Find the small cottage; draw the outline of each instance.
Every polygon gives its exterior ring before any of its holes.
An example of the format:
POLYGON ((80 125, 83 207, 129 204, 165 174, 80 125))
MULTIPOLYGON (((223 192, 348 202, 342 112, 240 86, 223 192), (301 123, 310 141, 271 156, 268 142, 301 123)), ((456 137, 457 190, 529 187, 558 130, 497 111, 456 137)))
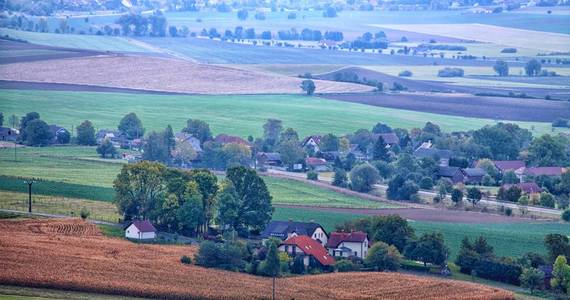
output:
POLYGON ((366 232, 357 231, 355 232, 331 232, 326 247, 329 253, 334 257, 352 257, 365 258, 368 252, 369 242, 366 232))
POLYGON ((125 232, 125 237, 130 239, 141 240, 148 240, 156 238, 156 228, 152 224, 152 223, 147 220, 142 221, 138 220, 132 222, 126 227, 125 232))

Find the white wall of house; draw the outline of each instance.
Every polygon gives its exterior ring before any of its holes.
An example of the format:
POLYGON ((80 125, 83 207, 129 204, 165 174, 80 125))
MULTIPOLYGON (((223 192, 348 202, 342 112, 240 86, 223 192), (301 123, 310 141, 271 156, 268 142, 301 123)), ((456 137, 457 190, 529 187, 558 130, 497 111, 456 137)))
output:
POLYGON ((135 239, 152 239, 156 238, 156 233, 154 232, 140 232, 137 227, 132 224, 125 230, 125 236, 126 238, 135 239))
POLYGON ((355 256, 361 258, 365 258, 368 252, 368 240, 366 239, 363 243, 357 242, 342 242, 335 248, 329 248, 328 250, 330 255, 337 257, 348 257, 355 256), (337 250, 344 247, 350 249, 351 253, 344 252, 337 250))
POLYGON ((288 254, 292 257, 294 257, 298 255, 303 255, 303 262, 306 267, 309 266, 310 258, 310 257, 303 252, 300 248, 294 245, 282 245, 278 247, 278 250, 282 252, 286 252, 288 254))
POLYGON ((319 227, 320 228, 317 228, 311 237, 314 240, 320 240, 323 247, 327 244, 328 238, 326 234, 323 229, 319 227))

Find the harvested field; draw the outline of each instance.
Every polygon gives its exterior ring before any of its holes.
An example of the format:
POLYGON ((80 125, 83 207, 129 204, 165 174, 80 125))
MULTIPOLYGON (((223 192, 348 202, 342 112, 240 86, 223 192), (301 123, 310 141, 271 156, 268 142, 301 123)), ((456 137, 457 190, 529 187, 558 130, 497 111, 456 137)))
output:
MULTIPOLYGON (((7 64, 0 66, 0 80, 69 84, 145 90, 182 93, 203 94, 254 94, 301 93, 300 85, 301 79, 265 73, 211 65, 198 64, 176 59, 143 56, 113 55, 103 55, 94 57, 7 64)), ((372 87, 348 83, 316 81, 317 93, 338 93, 372 91, 372 87)))
POLYGON ((568 45, 570 45, 570 35, 565 34, 519 29, 505 27, 473 23, 471 24, 389 24, 374 25, 372 26, 384 28, 445 36, 465 40, 471 40, 515 47, 538 49, 545 51, 568 51, 568 45))
POLYGON ((102 52, 89 50, 73 49, 54 47, 4 40, 0 40, 0 64, 16 63, 21 62, 28 62, 45 60, 92 56, 102 54, 102 52))
MULTIPOLYGON (((195 254, 195 248, 186 246, 168 246, 135 244, 124 240, 108 238, 92 233, 90 229, 85 229, 86 234, 81 234, 81 226, 89 228, 93 226, 78 220, 29 220, 9 221, 0 221, 0 254, 3 258, 0 262, 0 283, 4 284, 41 287, 102 293, 171 299, 267 299, 271 293, 271 279, 198 267, 193 265, 187 266, 179 262, 181 256, 195 254), (66 235, 32 229, 31 228, 64 228, 75 235, 66 235)), ((394 299, 514 299, 512 293, 495 288, 470 283, 391 273, 338 273, 317 275, 307 280, 306 276, 281 279, 277 280, 277 299, 367 299, 371 298, 394 299)))
POLYGON ((406 93, 399 94, 365 94, 343 95, 329 95, 324 97, 336 100, 377 106, 448 115, 501 120, 547 122, 551 122, 557 118, 570 118, 570 102, 560 101, 551 101, 536 99, 527 99, 500 97, 485 97, 462 94, 406 93))

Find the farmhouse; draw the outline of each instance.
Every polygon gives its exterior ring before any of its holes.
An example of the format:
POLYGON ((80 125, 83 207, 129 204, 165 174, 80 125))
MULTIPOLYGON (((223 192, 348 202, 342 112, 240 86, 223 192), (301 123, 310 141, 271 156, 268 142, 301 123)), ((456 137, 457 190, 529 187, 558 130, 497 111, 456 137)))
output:
POLYGON ((442 150, 434 148, 418 147, 414 152, 414 156, 421 159, 422 158, 432 158, 439 162, 439 166, 445 167, 449 166, 449 161, 453 156, 453 152, 450 150, 442 150))
POLYGON ((522 168, 515 171, 515 172, 517 176, 521 181, 521 182, 528 177, 545 176, 561 176, 563 172, 563 168, 561 167, 530 167, 528 168, 522 168))
POLYGON ((352 256, 360 258, 365 258, 367 254, 369 246, 369 241, 366 233, 359 231, 347 233, 345 232, 334 232, 330 233, 329 239, 326 246, 330 254, 334 257, 350 257, 352 256))
POLYGON ((180 143, 184 143, 190 145, 195 152, 198 153, 202 152, 201 144, 199 139, 198 139, 192 135, 187 133, 180 132, 175 134, 175 138, 176 142, 180 143))
POLYGON ((279 153, 273 152, 259 152, 256 156, 257 163, 258 165, 273 166, 281 166, 282 164, 281 156, 279 153))
POLYGON ((458 167, 440 166, 438 170, 438 177, 441 178, 446 178, 450 180, 453 184, 464 182, 464 175, 460 168, 458 167))
POLYGON ((482 179, 486 174, 485 170, 481 168, 466 168, 462 170, 464 177, 464 183, 467 184, 471 184, 480 185, 482 181, 482 179))
POLYGON ((332 266, 335 261, 334 259, 320 243, 306 236, 294 236, 285 240, 278 248, 278 250, 287 253, 292 257, 301 256, 303 257, 303 262, 305 266, 314 265, 316 264, 326 268, 332 266))
POLYGON ((320 147, 319 147, 321 140, 321 136, 316 135, 312 135, 303 139, 302 143, 301 141, 301 145, 307 152, 313 151, 314 153, 319 152, 320 152, 320 147))
POLYGON ((269 238, 274 237, 283 240, 296 236, 308 236, 322 245, 326 245, 328 241, 328 236, 325 230, 320 224, 313 222, 305 222, 283 221, 271 221, 266 227, 264 231, 260 234, 264 242, 269 238))
POLYGON ((493 162, 495 166, 499 171, 502 175, 505 172, 510 170, 513 171, 517 170, 521 168, 525 168, 526 166, 525 162, 521 160, 513 160, 511 161, 493 161, 493 162))
POLYGON ((19 135, 19 131, 16 129, 5 127, 0 127, 0 141, 16 141, 19 135))
POLYGON ((327 163, 325 159, 314 157, 308 157, 305 159, 305 163, 307 167, 307 168, 318 172, 323 172, 328 171, 327 163))
MULTIPOLYGON (((49 125, 49 128, 53 136, 53 138, 52 143, 56 144, 66 140, 65 136, 70 137, 70 134, 68 130, 60 126, 56 125, 49 125)), ((69 140, 69 138, 66 139, 69 140)))
POLYGON ((125 237, 130 239, 143 240, 148 240, 156 238, 156 228, 147 220, 142 221, 138 220, 132 222, 126 227, 125 232, 125 237))
POLYGON ((529 182, 525 183, 511 184, 506 184, 502 186, 503 190, 507 190, 514 186, 518 187, 522 192, 522 193, 526 194, 530 196, 536 196, 542 192, 542 189, 534 182, 529 182))

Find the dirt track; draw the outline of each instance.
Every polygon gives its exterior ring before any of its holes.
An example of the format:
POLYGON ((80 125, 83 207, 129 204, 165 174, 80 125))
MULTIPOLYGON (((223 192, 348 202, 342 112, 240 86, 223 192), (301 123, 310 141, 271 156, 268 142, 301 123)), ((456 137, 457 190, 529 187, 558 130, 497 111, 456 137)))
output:
POLYGON ((391 215, 395 214, 409 220, 431 222, 467 223, 468 224, 495 223, 528 223, 530 219, 525 219, 517 217, 508 217, 500 215, 485 213, 471 212, 455 210, 412 208, 378 209, 362 209, 340 208, 305 206, 287 205, 275 205, 276 207, 297 208, 301 208, 307 210, 342 213, 361 215, 391 215))

